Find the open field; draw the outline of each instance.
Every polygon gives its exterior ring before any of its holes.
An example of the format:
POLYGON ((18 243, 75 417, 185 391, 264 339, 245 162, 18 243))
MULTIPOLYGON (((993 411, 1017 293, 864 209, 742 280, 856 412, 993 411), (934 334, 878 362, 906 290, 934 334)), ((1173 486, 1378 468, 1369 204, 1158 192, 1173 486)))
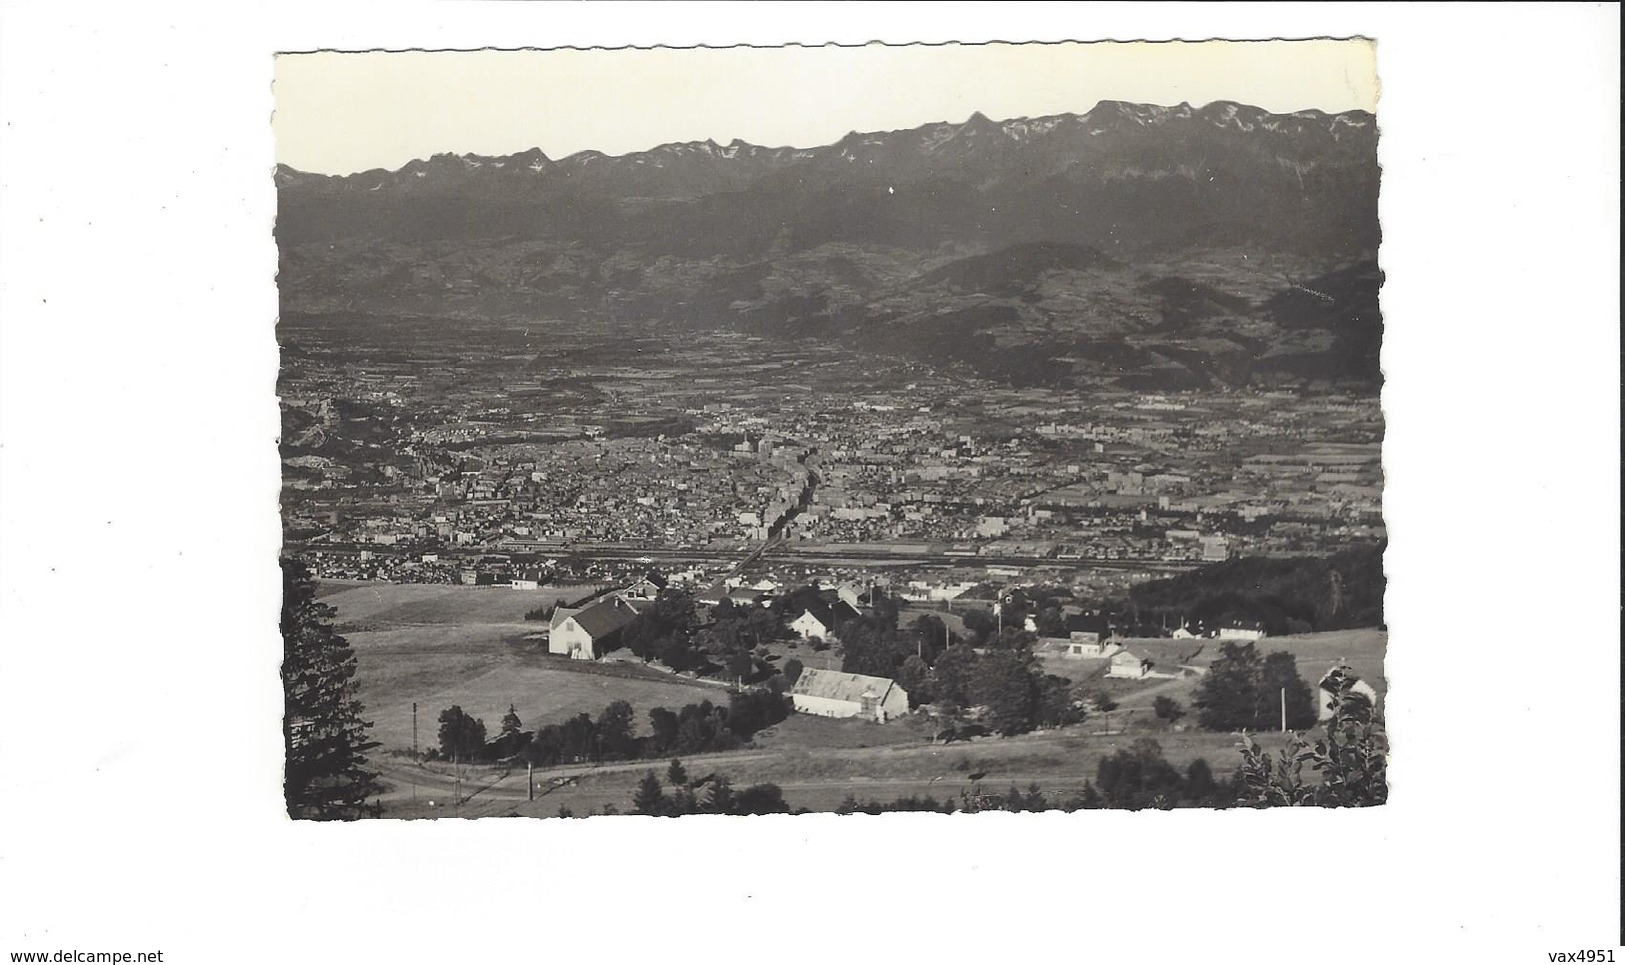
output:
MULTIPOLYGON (((439 712, 454 703, 484 720, 492 733, 511 702, 528 728, 583 712, 595 714, 613 699, 626 699, 636 708, 639 727, 646 727, 649 708, 727 698, 724 688, 623 663, 587 664, 536 652, 539 622, 523 620, 525 610, 585 593, 579 586, 520 592, 503 588, 364 584, 326 593, 357 655, 362 699, 382 747, 374 758, 390 787, 383 800, 391 816, 556 815, 562 805, 578 815, 601 812, 606 805, 628 811, 635 784, 646 770, 664 771, 665 761, 563 766, 537 773, 539 800, 527 801, 524 768, 463 767, 460 788, 466 803, 452 807, 459 785, 450 764, 418 764, 388 752, 411 748, 411 704, 419 703, 419 746, 434 746, 439 712)), ((978 784, 991 792, 1037 784, 1054 800, 1062 800, 1094 778, 1099 760, 1145 735, 1160 741, 1168 760, 1181 769, 1200 756, 1221 776, 1240 762, 1234 736, 1175 729, 1151 715, 1152 698, 1165 693, 1188 706, 1195 679, 1111 681, 1102 678, 1107 661, 1044 657, 1046 669, 1112 694, 1120 709, 1061 730, 943 745, 931 742, 936 727, 921 716, 884 725, 797 715, 758 734, 750 748, 686 759, 692 777, 723 773, 738 787, 761 782, 778 783, 792 807, 831 811, 850 793, 863 800, 927 794, 942 801, 978 784)), ((1294 652, 1302 675, 1312 682, 1338 660, 1346 660, 1383 692, 1381 669, 1387 634, 1367 629, 1262 640, 1260 650, 1294 652)), ((1153 640, 1130 644, 1160 663, 1206 665, 1218 650, 1212 641, 1153 640)), ((1263 735, 1267 747, 1281 742, 1280 735, 1263 735)))
MULTIPOLYGON (((318 592, 324 602, 337 608, 339 624, 397 626, 419 624, 472 624, 523 623, 525 612, 561 601, 569 601, 593 592, 594 586, 548 586, 533 590, 517 590, 502 586, 366 583, 322 584, 318 592)), ((530 624, 534 630, 546 627, 543 621, 530 624)))
POLYGON ((1346 662, 1384 698, 1387 692, 1387 683, 1384 673, 1387 636, 1385 630, 1362 629, 1266 638, 1258 644, 1262 653, 1283 650, 1294 654, 1300 674, 1313 685, 1328 670, 1339 662, 1346 662))
POLYGON ((455 703, 484 722, 492 736, 511 702, 527 727, 564 719, 582 711, 595 715, 614 699, 627 699, 638 711, 639 725, 647 726, 646 710, 656 706, 675 708, 705 699, 722 700, 722 688, 627 665, 577 666, 567 659, 537 652, 537 642, 525 638, 546 627, 545 623, 523 620, 524 611, 561 599, 573 599, 586 591, 580 587, 523 591, 486 587, 371 584, 328 595, 324 601, 338 608, 338 620, 357 655, 360 696, 383 752, 412 747, 412 703, 417 702, 419 747, 435 746, 438 713, 455 703))
MULTIPOLYGON (((736 788, 765 781, 780 785, 791 808, 832 811, 851 793, 860 801, 929 795, 941 801, 977 786, 992 792, 1038 784, 1050 800, 1062 801, 1095 777, 1099 759, 1147 735, 1159 741, 1168 760, 1182 770, 1195 758, 1204 758, 1221 776, 1234 770, 1240 759, 1234 735, 1164 731, 1103 734, 1098 720, 1076 727, 1003 739, 989 738, 947 746, 918 740, 882 746, 811 749, 778 746, 776 728, 763 733, 759 748, 685 758, 685 765, 693 780, 713 773, 727 776, 736 788)), ((601 813, 606 804, 627 813, 637 782, 648 769, 663 775, 666 761, 554 768, 536 772, 537 800, 527 802, 525 769, 464 768, 461 787, 466 803, 452 806, 457 788, 447 765, 416 766, 399 760, 386 763, 386 777, 395 787, 385 798, 388 816, 404 818, 440 816, 557 816, 562 805, 578 816, 601 813)), ((1261 735, 1261 743, 1271 750, 1282 742, 1281 735, 1261 735)), ((846 722, 876 731, 893 727, 846 722)))

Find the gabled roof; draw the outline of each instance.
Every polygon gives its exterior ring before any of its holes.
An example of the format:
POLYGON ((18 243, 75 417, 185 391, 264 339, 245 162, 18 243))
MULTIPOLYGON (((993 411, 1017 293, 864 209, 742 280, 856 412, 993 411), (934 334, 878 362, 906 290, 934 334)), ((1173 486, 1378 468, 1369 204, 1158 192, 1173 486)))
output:
POLYGON ((860 703, 865 691, 871 691, 875 697, 883 700, 892 688, 902 689, 892 680, 887 678, 808 668, 804 669, 790 691, 791 696, 804 696, 860 703))
POLYGON ((610 598, 570 614, 588 635, 595 640, 603 639, 621 629, 631 622, 637 615, 633 607, 618 598, 610 598))
MULTIPOLYGON (((837 600, 833 603, 823 602, 805 608, 803 615, 810 614, 828 629, 835 629, 839 624, 863 614, 842 600, 837 600)), ((796 619, 800 618, 799 614, 796 619)))
POLYGON ((810 608, 807 608, 791 622, 793 624, 799 622, 805 617, 810 617, 828 630, 831 626, 827 608, 819 608, 823 610, 822 615, 810 608))

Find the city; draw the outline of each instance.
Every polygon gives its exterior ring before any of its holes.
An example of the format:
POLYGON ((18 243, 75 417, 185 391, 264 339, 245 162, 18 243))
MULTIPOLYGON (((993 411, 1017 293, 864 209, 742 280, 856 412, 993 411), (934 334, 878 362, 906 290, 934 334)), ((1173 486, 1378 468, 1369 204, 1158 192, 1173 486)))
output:
POLYGON ((1086 574, 1104 561, 1148 573, 1246 555, 1316 555, 1355 543, 1381 541, 1380 408, 1372 396, 1277 393, 1100 393, 1086 401, 1042 388, 1014 389, 828 346, 790 345, 734 334, 640 345, 658 365, 629 369, 579 332, 504 333, 487 355, 467 353, 431 377, 418 365, 356 362, 382 354, 377 346, 326 344, 328 330, 313 326, 287 335, 300 349, 284 372, 287 535, 323 576, 421 582, 509 582, 544 560, 575 559, 609 551, 661 551, 666 564, 702 570, 736 560, 770 537, 779 543, 761 563, 858 554, 901 570, 974 569, 974 559, 1019 560, 1021 571, 1086 574), (514 368, 518 338, 552 356, 558 343, 578 347, 540 376, 514 368))

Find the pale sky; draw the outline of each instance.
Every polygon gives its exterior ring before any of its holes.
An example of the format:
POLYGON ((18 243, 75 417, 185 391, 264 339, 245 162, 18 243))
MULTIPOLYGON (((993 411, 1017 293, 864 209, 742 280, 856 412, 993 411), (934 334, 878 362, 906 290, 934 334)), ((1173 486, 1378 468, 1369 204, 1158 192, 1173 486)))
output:
POLYGON ((747 48, 287 54, 276 57, 274 126, 278 160, 301 170, 336 173, 391 167, 440 152, 504 155, 539 147, 555 160, 587 148, 615 155, 676 141, 741 139, 758 145, 808 147, 832 143, 850 131, 892 131, 940 121, 961 122, 977 110, 996 120, 1086 111, 1102 99, 1170 105, 1231 100, 1278 112, 1315 108, 1330 112, 1376 109, 1377 83, 1374 46, 1366 41, 1306 41, 747 48))

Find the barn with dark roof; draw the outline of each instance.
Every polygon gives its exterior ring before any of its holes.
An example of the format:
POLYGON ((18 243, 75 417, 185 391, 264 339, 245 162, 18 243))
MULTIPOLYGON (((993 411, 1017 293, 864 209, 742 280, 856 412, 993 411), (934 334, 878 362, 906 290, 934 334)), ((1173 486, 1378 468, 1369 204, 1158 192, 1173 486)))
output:
POLYGON ((596 659, 612 648, 621 631, 637 616, 637 610, 632 602, 617 596, 610 596, 583 608, 574 610, 561 607, 556 608, 550 621, 549 650, 553 654, 567 655, 575 659, 596 659))

